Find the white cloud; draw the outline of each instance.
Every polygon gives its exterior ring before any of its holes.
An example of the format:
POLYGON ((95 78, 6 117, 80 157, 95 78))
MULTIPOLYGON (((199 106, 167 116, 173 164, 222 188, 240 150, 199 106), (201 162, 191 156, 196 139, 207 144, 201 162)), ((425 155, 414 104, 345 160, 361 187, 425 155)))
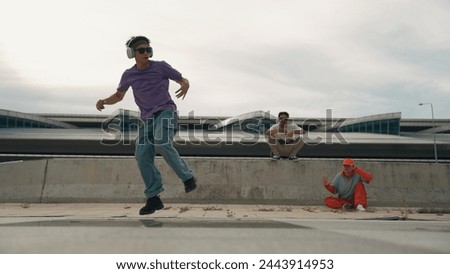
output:
MULTIPOLYGON (((362 116, 385 112, 402 111, 404 117, 427 117, 427 113, 416 106, 420 101, 435 102, 436 117, 450 117, 447 105, 450 100, 450 59, 450 5, 444 1, 395 0, 391 1, 358 1, 354 0, 334 1, 273 1, 269 0, 233 1, 178 0, 158 1, 135 1, 131 3, 120 1, 35 1, 17 0, 0 11, 0 23, 5 27, 0 37, 1 75, 0 94, 8 94, 8 104, 0 108, 16 107, 20 112, 36 108, 32 101, 43 97, 45 112, 97 113, 93 106, 98 98, 103 98, 114 92, 122 72, 134 62, 126 58, 124 44, 129 36, 140 34, 150 36, 156 59, 165 60, 185 75, 191 82, 191 90, 184 101, 176 100, 182 115, 192 111, 199 115, 214 115, 227 116, 255 110, 288 111, 295 116, 323 117, 327 108, 332 108, 336 116, 362 116), (23 94, 29 94, 30 100, 23 99, 23 94)), ((112 111, 117 108, 137 109, 129 92, 125 101, 104 111, 112 111)), ((171 86, 171 91, 176 91, 176 84, 171 86)))

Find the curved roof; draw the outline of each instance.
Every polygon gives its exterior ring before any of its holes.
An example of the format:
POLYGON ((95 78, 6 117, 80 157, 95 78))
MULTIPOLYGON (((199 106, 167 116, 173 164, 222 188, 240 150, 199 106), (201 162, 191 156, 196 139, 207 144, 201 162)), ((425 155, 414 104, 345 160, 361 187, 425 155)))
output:
POLYGON ((246 113, 236 116, 220 121, 210 127, 215 130, 220 128, 225 127, 231 124, 237 123, 248 119, 261 119, 276 120, 275 116, 270 114, 270 112, 266 112, 259 110, 261 111, 255 111, 246 113))
POLYGON ((419 131, 418 133, 449 133, 450 131, 450 124, 446 124, 439 126, 430 128, 428 129, 419 131))
MULTIPOLYGON (((397 136, 400 126, 401 112, 395 112, 393 113, 389 113, 373 115, 356 118, 349 118, 342 121, 336 121, 332 123, 325 123, 325 125, 314 130, 319 132, 326 131, 345 131, 353 126, 368 124, 373 124, 382 121, 390 120, 394 120, 398 123, 397 128, 399 129, 395 131, 397 136)), ((372 133, 377 133, 376 131, 372 133)))
POLYGON ((360 117, 358 118, 353 118, 347 119, 338 127, 342 127, 357 124, 369 122, 382 120, 401 119, 401 112, 397 112, 393 113, 389 113, 373 115, 360 117))
POLYGON ((13 128, 18 127, 34 127, 55 128, 68 128, 66 129, 74 128, 78 128, 78 127, 67 123, 47 118, 37 115, 18 112, 7 110, 0 109, 0 119, 4 120, 5 124, 0 124, 1 127, 9 127, 13 128), (10 126, 9 124, 11 120, 14 121, 14 126, 10 126))

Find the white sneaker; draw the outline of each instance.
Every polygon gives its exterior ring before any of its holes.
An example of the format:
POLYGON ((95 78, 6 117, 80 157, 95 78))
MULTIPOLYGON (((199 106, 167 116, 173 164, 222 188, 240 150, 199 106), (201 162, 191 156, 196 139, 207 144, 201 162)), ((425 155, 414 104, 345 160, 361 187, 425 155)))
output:
POLYGON ((358 204, 356 208, 356 210, 361 211, 366 211, 366 209, 360 204, 358 204))

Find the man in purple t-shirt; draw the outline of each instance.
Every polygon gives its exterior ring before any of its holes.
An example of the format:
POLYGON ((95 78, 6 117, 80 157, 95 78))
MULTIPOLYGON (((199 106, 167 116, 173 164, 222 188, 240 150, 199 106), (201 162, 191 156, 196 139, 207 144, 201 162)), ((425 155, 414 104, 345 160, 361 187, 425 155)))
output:
POLYGON ((164 191, 160 173, 153 162, 157 153, 161 154, 165 160, 183 182, 186 194, 197 188, 196 180, 191 171, 173 146, 173 139, 177 123, 176 105, 168 92, 170 79, 180 84, 180 88, 175 92, 177 98, 185 98, 189 88, 189 82, 176 70, 164 61, 149 60, 153 54, 149 38, 142 36, 134 36, 126 42, 127 56, 135 59, 136 64, 124 72, 122 76, 116 92, 107 98, 98 100, 96 106, 100 112, 105 106, 121 102, 130 86, 133 91, 135 101, 139 108, 143 124, 140 128, 136 144, 135 156, 145 185, 146 205, 139 211, 140 215, 151 214, 164 207, 159 194, 164 191))

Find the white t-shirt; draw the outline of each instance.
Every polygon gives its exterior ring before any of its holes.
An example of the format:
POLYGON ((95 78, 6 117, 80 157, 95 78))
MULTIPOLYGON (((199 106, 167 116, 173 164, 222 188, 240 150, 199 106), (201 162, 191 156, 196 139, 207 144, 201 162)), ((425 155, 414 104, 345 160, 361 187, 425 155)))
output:
MULTIPOLYGON (((275 136, 276 139, 285 140, 294 140, 300 137, 301 137, 301 135, 296 133, 291 137, 287 138, 285 134, 283 133, 277 133, 275 136)), ((295 130, 302 130, 302 128, 298 126, 294 123, 292 122, 288 122, 286 125, 286 132, 289 132, 295 130)), ((269 131, 272 130, 276 130, 278 131, 280 127, 278 123, 270 127, 269 131)))

